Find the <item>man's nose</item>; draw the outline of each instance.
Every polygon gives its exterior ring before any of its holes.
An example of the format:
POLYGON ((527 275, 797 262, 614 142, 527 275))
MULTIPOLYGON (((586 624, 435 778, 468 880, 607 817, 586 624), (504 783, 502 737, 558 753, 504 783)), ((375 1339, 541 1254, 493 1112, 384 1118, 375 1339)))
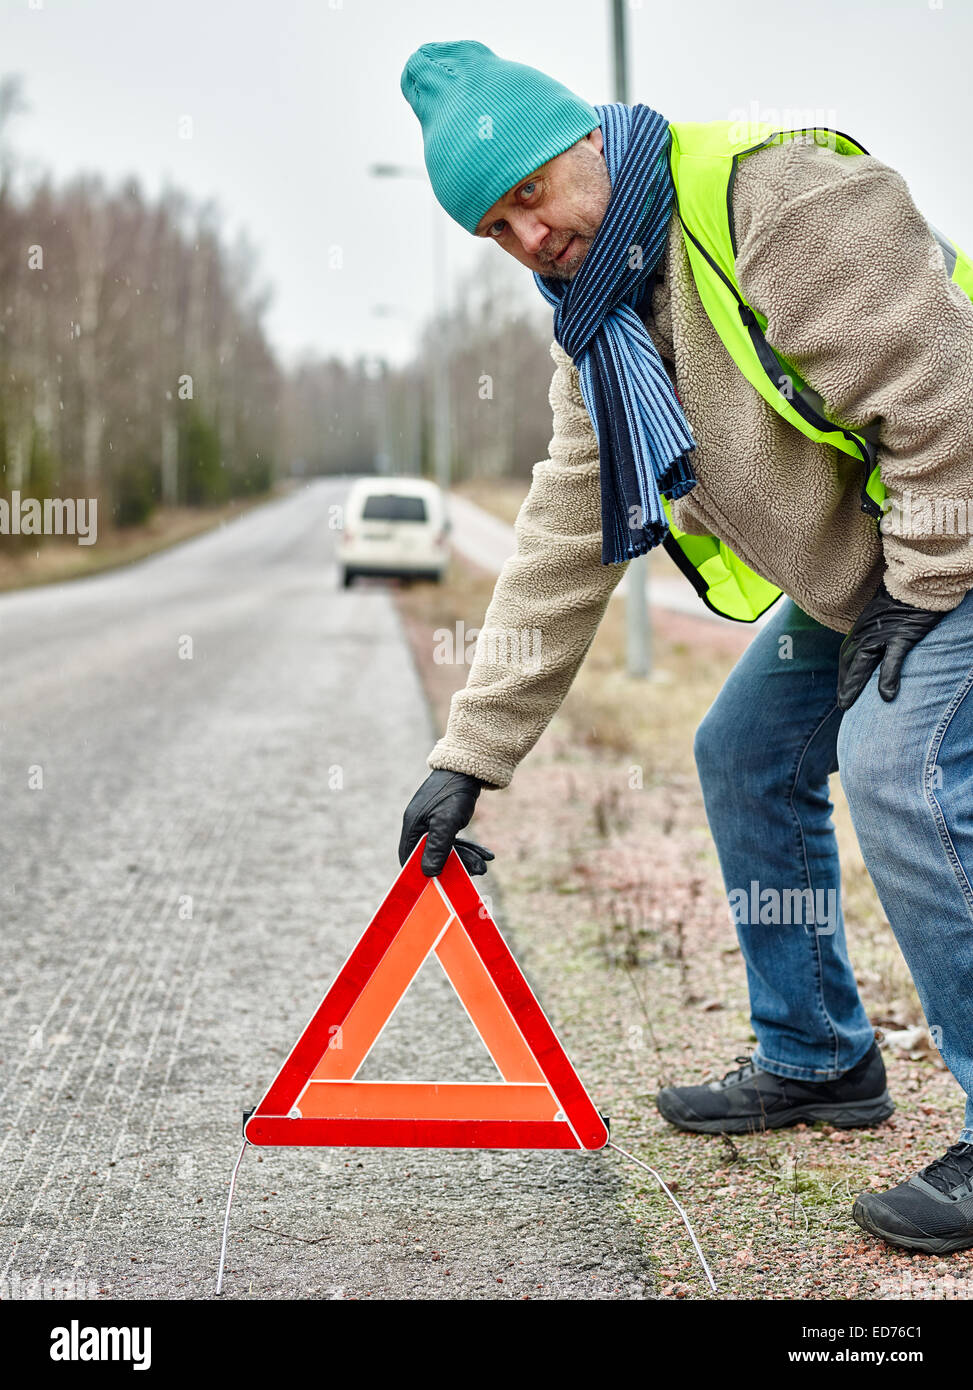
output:
POLYGON ((550 233, 550 227, 528 209, 519 209, 508 218, 514 232, 526 253, 530 255, 536 255, 550 233))

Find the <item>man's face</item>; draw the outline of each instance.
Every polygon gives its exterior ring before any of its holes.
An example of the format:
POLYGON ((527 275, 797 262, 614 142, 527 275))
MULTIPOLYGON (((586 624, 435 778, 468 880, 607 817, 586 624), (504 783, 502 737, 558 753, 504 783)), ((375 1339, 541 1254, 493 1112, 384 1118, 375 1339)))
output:
POLYGON ((604 155, 601 128, 595 128, 590 134, 522 180, 493 205, 479 222, 475 235, 496 240, 503 249, 531 270, 549 278, 571 280, 581 265, 604 218, 612 190, 604 155))

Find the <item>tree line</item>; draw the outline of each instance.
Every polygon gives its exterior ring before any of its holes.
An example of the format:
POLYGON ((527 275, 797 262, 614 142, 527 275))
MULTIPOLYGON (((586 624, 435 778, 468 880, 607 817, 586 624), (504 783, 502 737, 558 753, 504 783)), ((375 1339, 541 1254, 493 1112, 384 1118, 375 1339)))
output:
MULTIPOLYGON (((228 251, 222 243, 213 204, 196 205, 174 188, 150 201, 133 178, 110 191, 99 176, 82 175, 58 188, 45 176, 24 192, 15 191, 11 153, 4 147, 0 181, 0 451, 6 491, 33 496, 96 496, 101 515, 123 525, 144 520, 155 505, 205 504, 268 489, 276 471, 281 372, 262 327, 267 291, 254 289, 255 259, 244 239, 228 251)), ((18 109, 19 86, 9 79, 0 86, 0 123, 18 109)))
POLYGON ((307 360, 293 371, 286 382, 283 421, 287 455, 308 473, 376 471, 383 463, 389 472, 434 474, 434 374, 442 360, 436 346, 443 343, 449 379, 451 475, 456 482, 475 477, 530 477, 533 464, 546 457, 552 426, 548 394, 554 366, 548 352, 551 336, 551 310, 540 298, 526 272, 496 248, 484 247, 480 264, 458 284, 449 313, 430 319, 420 332, 414 359, 396 368, 374 358, 307 360))
POLYGON ((102 524, 129 525, 144 521, 156 506, 206 505, 267 491, 280 476, 382 471, 433 474, 433 374, 441 357, 433 348, 445 341, 450 382, 452 476, 528 474, 534 461, 545 456, 550 435, 550 310, 532 302, 496 252, 459 286, 449 315, 424 325, 412 361, 396 367, 374 357, 309 356, 288 372, 281 368, 263 324, 270 293, 257 283, 256 259, 245 237, 226 247, 213 203, 196 203, 175 188, 149 199, 133 177, 110 190, 99 176, 85 174, 57 187, 46 175, 24 190, 4 134, 22 99, 17 80, 0 82, 0 492, 35 497, 97 497, 102 524))

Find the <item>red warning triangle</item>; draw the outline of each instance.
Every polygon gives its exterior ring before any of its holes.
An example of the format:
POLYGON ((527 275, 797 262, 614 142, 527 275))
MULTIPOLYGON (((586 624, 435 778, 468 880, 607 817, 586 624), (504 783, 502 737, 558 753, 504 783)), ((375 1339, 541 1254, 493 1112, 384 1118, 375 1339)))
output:
POLYGON ((406 863, 277 1076, 243 1129, 246 1139, 253 1145, 302 1145, 475 1148, 600 1149, 609 1141, 607 1130, 454 848, 438 878, 427 878, 420 869, 424 836, 406 863), (491 1083, 372 1082, 355 1079, 368 1053, 425 960, 435 954, 503 1078, 491 1083))

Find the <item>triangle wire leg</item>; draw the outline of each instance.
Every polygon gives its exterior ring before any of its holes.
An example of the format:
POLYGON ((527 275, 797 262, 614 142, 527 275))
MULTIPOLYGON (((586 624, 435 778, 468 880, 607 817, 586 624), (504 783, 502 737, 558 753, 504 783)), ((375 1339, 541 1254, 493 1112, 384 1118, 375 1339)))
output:
POLYGON ((649 1172, 658 1182, 679 1214, 689 1234, 710 1286, 714 1292, 718 1292, 712 1273, 687 1216, 683 1208, 656 1170, 610 1140, 607 1147, 614 1149, 640 1167, 649 1172))
POLYGON ((215 1291, 218 1296, 222 1293, 222 1287, 229 1223, 231 1206, 234 1194, 236 1180, 244 1154, 248 1146, 248 1142, 245 1138, 232 1173, 228 1196, 223 1228, 221 1250, 217 1282, 215 1291))

